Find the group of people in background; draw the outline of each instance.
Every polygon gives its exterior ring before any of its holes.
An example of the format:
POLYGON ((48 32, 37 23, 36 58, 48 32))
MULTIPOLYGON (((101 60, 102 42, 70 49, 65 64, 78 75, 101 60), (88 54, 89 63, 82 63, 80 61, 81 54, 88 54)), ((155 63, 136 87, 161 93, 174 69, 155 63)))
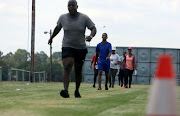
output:
POLYGON ((131 88, 132 78, 133 71, 136 70, 136 59, 134 54, 132 54, 132 47, 128 47, 128 53, 125 52, 127 51, 124 51, 122 56, 119 56, 116 52, 116 47, 111 47, 111 45, 110 43, 106 41, 107 37, 107 33, 103 33, 102 38, 103 38, 102 42, 97 45, 96 50, 96 55, 94 55, 91 61, 91 65, 90 68, 92 68, 92 64, 94 64, 94 82, 93 86, 95 89, 95 85, 97 76, 98 76, 98 90, 102 90, 101 85, 102 71, 105 71, 106 80, 105 81, 105 90, 109 90, 108 89, 107 83, 109 82, 109 87, 115 88, 114 87, 115 83, 115 79, 118 72, 119 72, 118 77, 119 86, 123 87, 124 84, 124 88, 131 88))

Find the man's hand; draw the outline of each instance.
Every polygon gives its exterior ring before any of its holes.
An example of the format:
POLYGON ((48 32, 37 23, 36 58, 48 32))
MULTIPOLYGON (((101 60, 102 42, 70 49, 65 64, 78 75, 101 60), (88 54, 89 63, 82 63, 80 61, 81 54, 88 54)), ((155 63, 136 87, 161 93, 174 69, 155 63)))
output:
POLYGON ((92 68, 92 65, 89 67, 92 68))
POLYGON ((111 58, 107 57, 106 56, 106 60, 109 60, 111 58))
POLYGON ((115 65, 119 65, 118 61, 117 63, 113 64, 115 65))
POLYGON ((90 42, 92 38, 90 36, 86 36, 86 41, 90 42))
POLYGON ((121 69, 122 69, 121 65, 120 68, 121 69))
POLYGON ((52 44, 52 40, 51 37, 48 41, 48 44, 51 45, 52 44))

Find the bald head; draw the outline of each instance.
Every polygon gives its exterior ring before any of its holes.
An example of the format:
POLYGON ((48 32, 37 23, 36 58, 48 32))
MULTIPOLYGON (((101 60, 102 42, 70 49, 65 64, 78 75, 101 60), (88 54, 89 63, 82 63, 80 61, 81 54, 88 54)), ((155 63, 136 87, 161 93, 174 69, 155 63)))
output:
POLYGON ((77 14, 78 4, 77 6, 77 1, 75 0, 69 0, 68 4, 68 8, 70 15, 75 16, 77 14))
POLYGON ((71 4, 72 2, 76 4, 77 6, 77 1, 75 0, 69 0, 68 2, 68 6, 70 2, 71 4))

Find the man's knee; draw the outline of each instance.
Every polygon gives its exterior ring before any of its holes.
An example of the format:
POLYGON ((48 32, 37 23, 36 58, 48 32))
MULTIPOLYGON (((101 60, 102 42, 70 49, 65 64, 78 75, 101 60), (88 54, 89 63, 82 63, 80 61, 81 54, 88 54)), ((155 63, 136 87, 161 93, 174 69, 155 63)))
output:
POLYGON ((99 74, 101 77, 102 73, 102 70, 99 70, 98 72, 98 76, 99 74))
POLYGON ((82 70, 82 68, 83 64, 79 63, 76 63, 75 61, 74 68, 76 74, 81 74, 82 70))
POLYGON ((72 66, 74 65, 68 63, 66 64, 64 64, 64 70, 67 71, 71 71, 72 70, 72 66))

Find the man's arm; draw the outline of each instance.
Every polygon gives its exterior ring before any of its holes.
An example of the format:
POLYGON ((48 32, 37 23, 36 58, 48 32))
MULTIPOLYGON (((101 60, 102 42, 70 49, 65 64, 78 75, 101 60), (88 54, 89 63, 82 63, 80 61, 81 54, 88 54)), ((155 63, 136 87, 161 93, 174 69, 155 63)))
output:
POLYGON ((120 57, 117 53, 117 59, 116 57, 117 63, 114 65, 120 65, 120 60, 121 62, 120 57))
POLYGON ((91 30, 91 34, 90 35, 86 37, 86 41, 90 42, 93 37, 95 36, 97 31, 95 25, 94 27, 89 30, 91 30))
POLYGON ((92 64, 93 64, 95 60, 94 55, 93 58, 92 57, 90 68, 92 68, 92 64))
POLYGON ((137 70, 136 67, 137 69, 136 64, 136 59, 134 54, 133 65, 134 63, 134 69, 137 70))
POLYGON ((61 28, 62 27, 56 26, 54 30, 52 35, 49 40, 48 43, 49 44, 51 45, 52 43, 53 38, 60 32, 61 28))
POLYGON ((111 55, 111 51, 110 50, 107 58, 106 56, 106 60, 109 60, 111 55))
POLYGON ((99 52, 96 52, 96 55, 94 63, 96 64, 97 62, 97 60, 99 56, 99 52))

